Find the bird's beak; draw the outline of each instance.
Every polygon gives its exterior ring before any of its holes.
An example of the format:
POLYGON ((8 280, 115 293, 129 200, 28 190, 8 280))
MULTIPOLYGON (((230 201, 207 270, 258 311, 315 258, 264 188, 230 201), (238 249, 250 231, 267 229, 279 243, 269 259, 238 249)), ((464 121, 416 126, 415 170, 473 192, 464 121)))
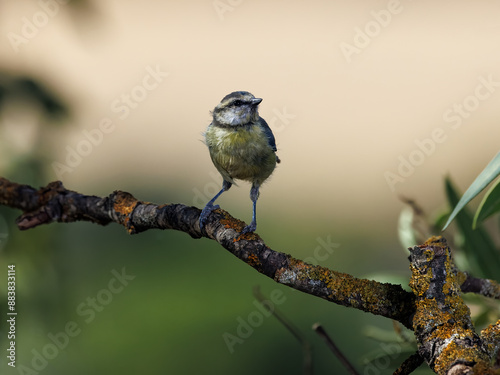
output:
POLYGON ((255 98, 253 99, 252 100, 252 105, 255 106, 261 103, 263 99, 261 98, 255 98))

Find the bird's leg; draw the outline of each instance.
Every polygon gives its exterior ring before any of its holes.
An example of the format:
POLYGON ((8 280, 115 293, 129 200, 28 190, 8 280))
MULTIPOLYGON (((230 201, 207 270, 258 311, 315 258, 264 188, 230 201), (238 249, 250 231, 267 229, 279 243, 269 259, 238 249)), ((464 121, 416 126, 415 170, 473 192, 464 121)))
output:
POLYGON ((250 197, 253 203, 253 211, 252 222, 242 230, 242 234, 254 232, 256 229, 256 205, 259 194, 259 191, 260 185, 254 183, 252 186, 250 193, 250 197))
POLYGON ((202 230, 210 213, 214 210, 218 208, 219 208, 219 206, 213 204, 218 197, 224 192, 228 190, 232 185, 233 184, 225 180, 223 182, 222 188, 206 205, 203 209, 200 215, 199 222, 200 226, 200 230, 202 230))

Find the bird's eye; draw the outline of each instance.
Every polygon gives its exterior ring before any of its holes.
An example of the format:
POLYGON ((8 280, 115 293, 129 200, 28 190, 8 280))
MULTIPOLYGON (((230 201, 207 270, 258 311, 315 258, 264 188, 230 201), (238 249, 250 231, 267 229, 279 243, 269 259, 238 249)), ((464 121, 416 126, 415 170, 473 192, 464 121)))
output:
POLYGON ((235 106, 239 106, 243 105, 243 102, 240 100, 235 100, 232 104, 235 106))

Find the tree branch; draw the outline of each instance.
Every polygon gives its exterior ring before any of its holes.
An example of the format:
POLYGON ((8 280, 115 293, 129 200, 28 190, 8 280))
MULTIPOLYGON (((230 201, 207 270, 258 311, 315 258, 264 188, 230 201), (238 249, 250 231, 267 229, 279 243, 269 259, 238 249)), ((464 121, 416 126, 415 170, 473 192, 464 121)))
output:
POLYGON ((37 190, 27 185, 21 185, 0 177, 0 204, 22 210, 23 214, 16 220, 20 230, 30 229, 42 224, 61 222, 89 221, 103 226, 113 222, 123 225, 131 235, 151 229, 172 229, 184 232, 195 238, 207 237, 216 241, 237 257, 261 273, 282 284, 344 306, 352 307, 399 321, 407 327, 411 327, 411 317, 414 311, 414 296, 403 290, 401 286, 356 278, 347 274, 308 264, 287 254, 270 249, 257 234, 239 235, 245 224, 219 209, 212 212, 202 232, 199 227, 200 209, 179 204, 156 205, 151 203, 139 201, 127 192, 115 191, 107 197, 89 196, 65 189, 60 181, 52 182, 48 186, 37 190))
POLYGON ((410 374, 416 370, 424 361, 424 359, 418 352, 413 354, 404 361, 401 365, 393 374, 394 375, 406 375, 410 374))
POLYGON ((498 337, 494 338, 498 328, 492 327, 480 336, 475 332, 470 315, 469 309, 461 297, 459 279, 451 258, 451 251, 443 237, 433 237, 420 246, 416 246, 410 250, 410 256, 412 276, 410 286, 417 298, 416 303, 416 311, 413 321, 413 326, 419 346, 419 353, 437 374, 479 374, 483 375, 496 373, 490 365, 495 346, 491 340, 498 344, 498 337))
POLYGON ((485 279, 477 278, 473 277, 466 272, 458 271, 458 276, 462 292, 467 293, 473 293, 482 295, 489 298, 500 299, 500 285, 497 281, 489 279, 485 279))
MULTIPOLYGON (((450 250, 443 238, 433 237, 423 245, 410 249, 412 277, 410 283, 413 293, 406 292, 398 285, 357 278, 347 274, 308 264, 287 254, 270 249, 256 233, 240 234, 245 224, 219 209, 210 214, 203 231, 199 227, 200 209, 179 204, 158 205, 140 201, 127 192, 115 191, 107 197, 89 196, 65 189, 61 182, 57 181, 37 190, 27 185, 21 185, 0 177, 0 204, 22 210, 23 214, 17 220, 18 229, 27 230, 42 224, 61 222, 89 221, 103 226, 113 222, 123 225, 131 235, 151 229, 172 229, 184 232, 195 238, 207 237, 216 241, 235 256, 261 273, 279 283, 344 306, 351 307, 398 321, 415 332, 419 346, 419 353, 436 372, 440 374, 482 374, 493 374, 488 361, 497 358, 500 345, 500 322, 490 326, 479 335, 475 333, 467 307, 460 297, 460 291, 470 291, 498 299, 500 294, 496 281, 477 279, 455 269, 451 260, 450 250)), ((418 359, 416 355, 401 371, 409 371, 410 364, 416 365, 418 359)))

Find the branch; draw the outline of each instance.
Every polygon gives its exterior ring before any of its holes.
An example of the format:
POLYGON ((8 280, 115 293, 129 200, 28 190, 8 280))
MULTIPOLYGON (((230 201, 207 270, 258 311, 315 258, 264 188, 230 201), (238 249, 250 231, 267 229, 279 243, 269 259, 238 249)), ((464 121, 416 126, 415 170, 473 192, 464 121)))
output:
POLYGON ((195 238, 207 237, 216 241, 234 255, 258 271, 279 283, 344 306, 352 307, 399 321, 407 327, 411 327, 411 317, 414 312, 414 296, 397 285, 356 278, 350 275, 325 268, 308 264, 287 254, 270 249, 258 235, 253 233, 239 235, 245 224, 219 209, 212 212, 202 232, 199 227, 200 209, 179 204, 156 205, 151 203, 139 201, 127 192, 115 191, 107 197, 88 196, 66 189, 60 181, 52 182, 48 186, 37 190, 27 185, 21 185, 0 177, 0 205, 21 209, 24 213, 16 220, 20 230, 30 229, 42 224, 61 222, 89 221, 96 224, 105 225, 114 222, 125 227, 131 235, 151 229, 172 229, 184 232, 195 238))
POLYGON ((459 271, 458 276, 462 292, 467 293, 469 292, 479 294, 489 298, 500 299, 500 285, 497 281, 489 279, 484 279, 472 277, 472 276, 465 272, 459 271))
MULTIPOLYGON (((287 254, 270 249, 256 233, 240 234, 245 224, 219 209, 210 214, 203 231, 199 227, 200 209, 179 204, 158 205, 140 201, 127 192, 115 191, 107 197, 88 196, 66 189, 59 180, 37 190, 27 185, 21 185, 0 177, 0 204, 22 210, 23 214, 17 220, 18 229, 25 230, 54 222, 89 221, 103 226, 113 222, 124 226, 131 235, 151 229, 172 229, 184 232, 195 238, 205 237, 216 241, 239 259, 276 282, 341 305, 358 309, 398 321, 415 332, 419 346, 419 353, 438 374, 483 374, 493 374, 488 362, 498 357, 500 322, 490 326, 478 335, 474 331, 468 308, 460 297, 460 291, 471 291, 499 299, 498 282, 473 278, 455 269, 451 260, 450 250, 444 238, 434 237, 421 246, 417 246, 410 250, 412 277, 410 283, 413 293, 406 292, 398 285, 357 278, 347 274, 308 264, 287 254)), ((401 371, 408 371, 410 364, 416 365, 416 355, 401 371)))
POLYGON ((311 345, 304 334, 276 307, 272 305, 270 306, 268 301, 261 292, 258 286, 254 288, 253 293, 256 298, 266 310, 276 318, 297 340, 301 344, 303 356, 303 374, 308 375, 313 374, 313 370, 312 349, 311 345))
POLYGON ((325 330, 319 323, 315 323, 312 328, 319 336, 323 338, 327 345, 334 354, 339 360, 346 369, 351 375, 360 375, 357 371, 340 349, 331 338, 325 330))
POLYGON ((413 354, 404 361, 401 365, 393 374, 394 375, 406 375, 410 374, 416 370, 424 361, 423 357, 422 357, 418 352, 413 354))
POLYGON ((437 374, 479 374, 483 375, 496 373, 490 365, 491 360, 496 353, 498 346, 498 326, 491 326, 489 330, 483 331, 480 337, 475 331, 470 315, 469 309, 461 297, 459 279, 451 258, 451 251, 443 237, 433 237, 420 246, 416 246, 410 250, 410 256, 412 276, 410 286, 417 298, 416 303, 416 311, 413 321, 413 326, 419 346, 419 353, 437 374))

